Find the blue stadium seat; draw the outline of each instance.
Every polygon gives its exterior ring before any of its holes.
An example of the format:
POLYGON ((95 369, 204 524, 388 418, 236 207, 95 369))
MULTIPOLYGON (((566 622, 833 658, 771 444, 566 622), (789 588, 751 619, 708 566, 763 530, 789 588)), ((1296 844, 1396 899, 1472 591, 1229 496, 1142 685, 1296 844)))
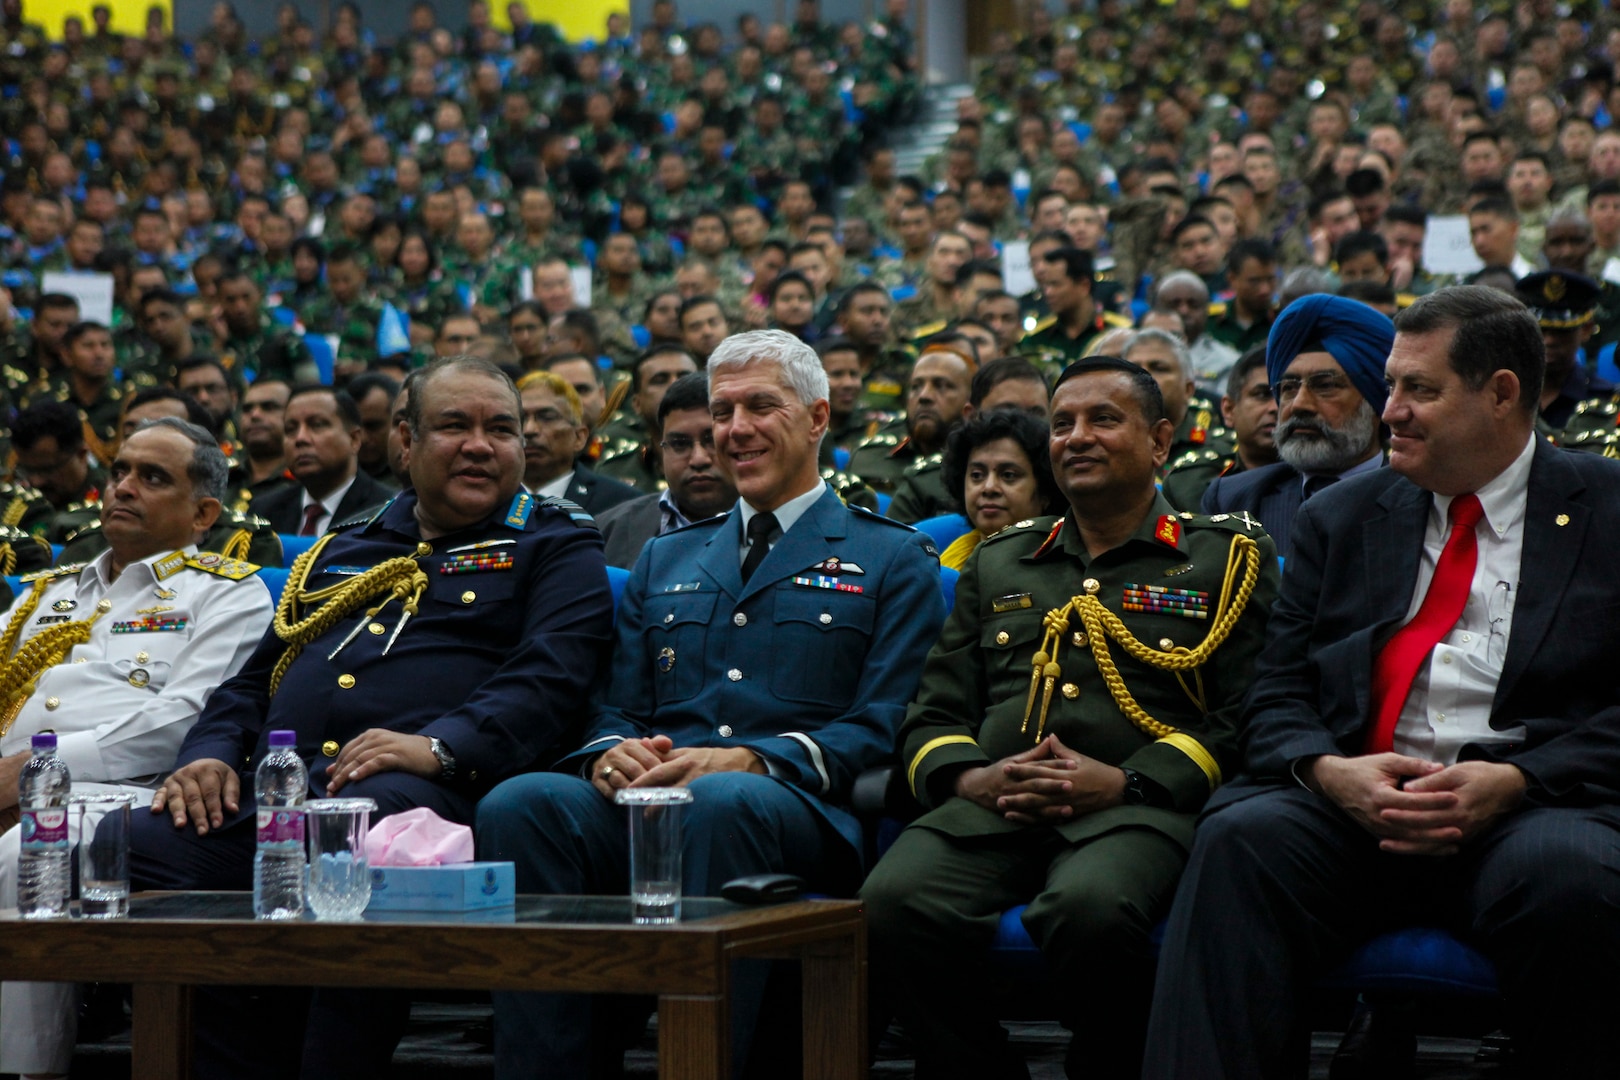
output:
POLYGON ((11 589, 14 597, 20 597, 30 586, 22 582, 20 575, 5 575, 4 580, 11 589))
POLYGON ((64 549, 63 545, 55 544, 51 544, 50 548, 52 555, 52 559, 53 563, 60 558, 64 549))
POLYGON ((892 500, 892 495, 881 492, 876 492, 875 495, 879 514, 886 515, 892 500))
POLYGON ((282 546, 284 564, 290 567, 294 559, 312 546, 319 537, 309 536, 300 536, 289 534, 277 534, 282 546))
POLYGON ((258 575, 265 584, 271 595, 272 603, 278 603, 287 583, 289 572, 288 568, 279 568, 265 567, 260 570, 258 575))
POLYGON ((630 576, 630 571, 622 568, 610 566, 606 568, 611 589, 615 616, 616 617, 623 590, 630 576))
POLYGON ((970 526, 966 518, 959 514, 947 514, 921 520, 914 523, 914 527, 928 535, 942 552, 954 541, 969 531, 970 526))
POLYGON ((308 348, 319 373, 320 380, 323 385, 333 384, 335 365, 335 349, 325 335, 313 333, 306 333, 301 337, 308 348))

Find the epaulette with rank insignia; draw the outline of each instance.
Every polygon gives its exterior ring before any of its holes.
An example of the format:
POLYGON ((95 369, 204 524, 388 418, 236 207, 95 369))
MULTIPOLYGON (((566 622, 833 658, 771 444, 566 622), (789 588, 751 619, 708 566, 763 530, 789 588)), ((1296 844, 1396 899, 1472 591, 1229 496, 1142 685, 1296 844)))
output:
POLYGON ((1058 319, 1056 315, 1049 315, 1036 322, 1033 326, 1026 330, 1025 337, 1043 332, 1048 329, 1057 324, 1058 319))
POLYGON ((887 517, 872 509, 856 504, 845 504, 849 510, 867 519, 904 530, 914 532, 919 532, 912 526, 887 517))
POLYGON ((98 519, 87 522, 83 525, 64 534, 62 542, 64 546, 82 537, 95 533, 101 529, 103 523, 98 519))
POLYGON ((1265 532, 1261 522, 1246 511, 1240 511, 1235 513, 1221 513, 1208 516, 1185 514, 1180 515, 1187 528, 1213 528, 1230 532, 1238 532, 1251 534, 1265 532))
POLYGON ((240 581, 252 576, 262 569, 259 565, 242 560, 228 558, 215 552, 200 552, 184 560, 184 565, 188 568, 212 574, 229 580, 240 581))
POLYGON ((85 569, 88 563, 75 563, 46 568, 23 575, 19 580, 23 583, 29 583, 39 580, 76 575, 85 569))
MULTIPOLYGON (((540 508, 555 509, 566 514, 577 527, 599 529, 592 515, 577 503, 559 496, 550 496, 536 500, 535 505, 540 508)), ((507 523, 511 523, 510 516, 507 523)))
POLYGON ((936 453, 918 458, 906 467, 905 475, 916 475, 926 471, 942 467, 943 459, 943 453, 936 453))
POLYGON ((912 341, 917 341, 937 334, 944 330, 949 324, 947 320, 938 320, 915 327, 909 336, 912 341))
POLYGON ((396 495, 374 509, 362 513, 344 521, 330 526, 328 532, 349 528, 367 525, 374 521, 384 513, 398 496, 396 495))
POLYGON ((1130 328, 1134 326, 1133 322, 1129 317, 1110 311, 1104 311, 1102 314, 1102 320, 1108 327, 1115 328, 1130 328))
POLYGON ((891 433, 884 433, 880 432, 862 441, 856 450, 872 447, 898 446, 901 437, 891 433))

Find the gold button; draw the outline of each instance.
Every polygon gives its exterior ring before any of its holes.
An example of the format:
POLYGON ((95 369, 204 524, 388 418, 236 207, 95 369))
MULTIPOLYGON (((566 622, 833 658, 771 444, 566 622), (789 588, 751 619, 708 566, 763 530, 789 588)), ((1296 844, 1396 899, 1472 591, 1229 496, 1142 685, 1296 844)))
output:
POLYGON ((1005 631, 997 632, 996 639, 997 644, 1003 645, 1007 644, 1010 639, 1009 634, 1005 631))
POLYGON ((1565 526, 1569 523, 1570 519, 1569 515, 1565 514, 1560 514, 1555 518, 1556 525, 1561 526, 1559 527, 1565 526))
POLYGON ((476 593, 471 590, 467 590, 461 596, 461 601, 465 604, 472 604, 476 599, 476 593))
POLYGON ((336 757, 339 752, 340 747, 339 743, 333 740, 324 741, 321 749, 324 756, 329 757, 336 757))
POLYGON ((1171 638, 1166 637, 1160 639, 1159 645, 1162 650, 1168 651, 1174 648, 1174 644, 1171 638))
POLYGON ((145 651, 139 651, 135 657, 135 662, 138 664, 144 664, 148 663, 150 659, 149 654, 145 651))
POLYGON ((97 603, 96 607, 98 612, 105 613, 111 610, 112 606, 112 601, 104 599, 97 603))
POLYGON ((1083 587, 1086 593, 1094 595, 1100 590, 1100 582, 1094 578, 1088 578, 1083 581, 1083 587))
POLYGON ((54 696, 46 698, 45 707, 49 710, 54 710, 58 708, 60 704, 60 699, 54 696))
POLYGON ((1061 692, 1066 699, 1071 701, 1077 699, 1080 691, 1077 685, 1073 683, 1064 683, 1061 688, 1061 692))
POLYGON ((431 544, 424 542, 419 542, 416 549, 417 556, 426 556, 431 554, 433 550, 431 544))
POLYGON ((1075 631, 1072 635, 1071 639, 1072 643, 1075 647, 1085 647, 1087 643, 1087 638, 1084 632, 1079 631, 1075 631))
POLYGON ((375 622, 368 625, 369 632, 375 635, 382 635, 386 629, 383 624, 375 622))
POLYGON ((338 684, 341 688, 346 689, 353 688, 356 682, 355 678, 350 674, 342 674, 338 680, 338 684))

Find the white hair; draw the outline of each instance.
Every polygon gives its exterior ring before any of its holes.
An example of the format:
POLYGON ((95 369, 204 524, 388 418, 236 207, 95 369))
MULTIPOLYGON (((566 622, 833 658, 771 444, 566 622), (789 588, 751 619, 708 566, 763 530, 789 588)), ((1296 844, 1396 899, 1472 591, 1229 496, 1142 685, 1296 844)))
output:
POLYGON ((1187 379, 1194 377, 1192 360, 1186 343, 1180 336, 1164 329, 1153 327, 1136 331, 1129 339, 1121 351, 1121 357, 1128 360, 1133 349, 1140 345, 1159 342, 1171 349, 1187 379))
POLYGON ((1191 284, 1201 290, 1207 299, 1211 293, 1207 284, 1199 275, 1189 270, 1182 269, 1171 272, 1159 280, 1154 287, 1154 303, 1157 304, 1157 297, 1165 287, 1177 284, 1191 284))
POLYGON ((807 408, 816 401, 828 399, 830 394, 828 380, 820 359, 814 349, 793 335, 782 330, 757 330, 732 335, 724 339, 708 357, 705 371, 710 380, 720 371, 741 368, 754 362, 774 362, 781 368, 783 381, 807 408))

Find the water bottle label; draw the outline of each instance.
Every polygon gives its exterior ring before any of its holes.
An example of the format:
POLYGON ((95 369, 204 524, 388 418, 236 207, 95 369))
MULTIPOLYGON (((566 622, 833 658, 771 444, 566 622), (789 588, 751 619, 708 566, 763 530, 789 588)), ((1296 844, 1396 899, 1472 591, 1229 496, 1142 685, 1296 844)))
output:
POLYGON ((259 845, 297 842, 302 845, 304 839, 304 811, 299 808, 259 808, 257 812, 257 841, 259 845))
POLYGON ((67 810, 63 808, 48 808, 36 810, 25 810, 20 812, 21 836, 22 845, 36 849, 51 847, 67 848, 68 844, 67 810))

